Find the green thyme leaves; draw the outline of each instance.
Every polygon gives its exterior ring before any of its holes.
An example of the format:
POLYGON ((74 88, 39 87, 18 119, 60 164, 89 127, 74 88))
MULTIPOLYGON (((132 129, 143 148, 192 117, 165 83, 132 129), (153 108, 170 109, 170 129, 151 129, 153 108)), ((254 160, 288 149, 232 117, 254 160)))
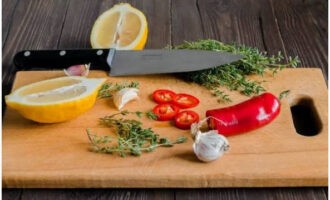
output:
POLYGON ((146 111, 146 115, 149 119, 156 120, 157 120, 158 116, 152 111, 148 111, 147 113, 146 111))
POLYGON ((296 67, 299 63, 298 57, 293 58, 289 56, 288 63, 283 64, 284 57, 280 51, 277 55, 268 56, 266 52, 260 52, 258 49, 242 45, 230 44, 225 44, 215 40, 208 39, 206 40, 201 40, 194 42, 186 42, 180 45, 174 47, 174 49, 187 49, 206 50, 230 52, 243 55, 242 59, 238 61, 209 69, 200 71, 179 74, 179 77, 185 80, 199 84, 213 91, 214 96, 219 97, 219 101, 226 102, 230 101, 229 97, 224 91, 218 90, 221 85, 231 90, 238 91, 247 96, 258 94, 266 89, 261 86, 261 82, 250 80, 246 77, 249 75, 256 74, 262 76, 266 71, 270 71, 271 73, 276 74, 280 70, 286 67, 296 67))
POLYGON ((290 90, 284 90, 286 91, 282 91, 279 95, 279 98, 280 100, 288 96, 290 92, 290 90))
POLYGON ((105 125, 111 129, 117 134, 117 138, 112 137, 107 135, 105 136, 101 136, 91 133, 90 129, 87 129, 87 134, 92 146, 92 150, 95 152, 106 153, 116 153, 123 157, 124 157, 128 154, 136 156, 140 155, 144 152, 149 152, 153 151, 158 147, 170 147, 174 145, 186 142, 187 138, 183 136, 178 137, 174 142, 165 137, 161 137, 157 134, 150 128, 143 128, 141 122, 137 120, 133 119, 127 119, 123 117, 130 114, 136 115, 139 119, 143 113, 138 111, 134 112, 123 111, 109 116, 104 117, 100 119, 101 124, 105 125))
POLYGON ((99 91, 98 98, 105 98, 112 97, 115 92, 119 91, 124 88, 139 88, 139 83, 135 81, 130 81, 132 82, 114 83, 116 84, 111 83, 107 83, 103 84, 100 90, 99 91))

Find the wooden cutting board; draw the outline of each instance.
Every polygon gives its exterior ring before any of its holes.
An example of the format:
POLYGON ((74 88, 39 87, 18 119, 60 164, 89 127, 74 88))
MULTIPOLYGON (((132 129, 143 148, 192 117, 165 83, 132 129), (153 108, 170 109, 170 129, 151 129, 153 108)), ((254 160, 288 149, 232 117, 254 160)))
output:
MULTIPOLYGON (((95 133, 110 133, 109 129, 98 125, 98 118, 117 112, 111 100, 107 99, 98 100, 92 109, 75 119, 68 122, 55 124, 38 124, 22 118, 17 112, 9 108, 6 111, 3 123, 3 148, 2 152, 3 182, 3 187, 44 188, 66 188, 127 187, 132 188, 153 187, 157 188, 164 187, 192 188, 197 187, 257 187, 290 186, 328 186, 328 91, 320 69, 285 69, 275 76, 265 75, 263 86, 270 92, 277 95, 284 90, 290 90, 290 95, 282 100, 282 109, 280 115, 271 123, 263 128, 240 135, 229 137, 230 149, 224 156, 215 162, 203 163, 196 158, 192 150, 192 141, 189 131, 178 130, 166 122, 157 122, 146 118, 142 119, 145 127, 151 127, 162 136, 166 136, 173 139, 180 135, 186 135, 189 139, 187 143, 177 145, 171 148, 159 148, 155 151, 138 157, 131 156, 124 158, 115 155, 92 153, 89 149, 89 143, 86 133, 86 128, 90 128, 95 133), (305 98, 311 98, 318 114, 323 129, 315 136, 303 136, 296 133, 291 114, 290 107, 305 98)), ((128 104, 125 108, 131 111, 148 111, 156 105, 149 96, 153 91, 160 88, 170 89, 177 92, 183 92, 193 94, 201 100, 199 106, 193 109, 203 117, 207 109, 219 108, 238 103, 249 98, 234 92, 228 92, 234 102, 218 104, 216 98, 212 97, 209 91, 200 86, 184 82, 171 76, 163 76, 125 77, 117 78, 109 77, 108 81, 119 82, 126 80, 139 81, 141 90, 139 100, 128 104)), ((17 73, 14 88, 30 83, 65 75, 60 71, 27 71, 17 73)), ((98 71, 92 71, 89 77, 107 77, 106 72, 98 71)))

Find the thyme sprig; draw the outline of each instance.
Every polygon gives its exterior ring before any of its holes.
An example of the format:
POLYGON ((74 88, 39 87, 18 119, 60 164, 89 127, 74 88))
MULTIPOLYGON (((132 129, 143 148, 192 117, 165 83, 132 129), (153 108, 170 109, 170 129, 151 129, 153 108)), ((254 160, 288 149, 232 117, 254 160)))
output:
POLYGON ((126 119, 122 117, 131 114, 135 114, 139 119, 142 115, 142 112, 128 112, 127 110, 108 116, 104 117, 100 119, 100 123, 114 130, 117 135, 117 141, 114 141, 114 138, 108 135, 104 136, 100 136, 91 133, 90 129, 86 130, 89 139, 92 145, 92 150, 96 152, 105 153, 117 153, 124 158, 128 154, 136 156, 140 155, 144 152, 149 152, 153 151, 158 147, 170 147, 174 145, 186 142, 187 138, 183 136, 178 137, 174 142, 165 137, 161 137, 157 134, 150 128, 144 129, 140 121, 133 119, 126 119))
POLYGON ((98 98, 105 98, 112 97, 115 92, 119 91, 124 88, 139 88, 139 83, 135 81, 130 81, 132 82, 127 83, 129 82, 115 83, 115 84, 108 82, 103 84, 98 94, 98 98))
POLYGON ((187 49, 206 50, 230 52, 243 55, 242 59, 238 61, 209 69, 200 71, 179 74, 179 76, 185 80, 199 84, 213 91, 214 95, 220 98, 219 101, 223 101, 228 102, 230 99, 228 95, 218 87, 223 86, 231 90, 239 91, 243 94, 248 96, 258 94, 266 89, 261 86, 261 82, 250 80, 246 77, 249 75, 256 74, 262 76, 265 72, 269 71, 274 75, 280 70, 286 67, 296 67, 300 62, 298 57, 289 57, 288 62, 283 64, 284 57, 280 51, 277 55, 268 56, 267 52, 261 52, 256 48, 250 47, 243 45, 227 44, 214 40, 208 39, 206 40, 201 40, 194 42, 184 42, 183 44, 173 47, 173 49, 187 49))
POLYGON ((224 91, 222 91, 217 88, 215 89, 214 89, 212 93, 214 95, 212 96, 218 97, 218 101, 219 103, 224 102, 231 102, 231 98, 230 100, 229 95, 224 93, 224 91))
POLYGON ((148 118, 153 120, 157 120, 158 117, 153 111, 149 111, 145 113, 147 117, 148 118))
POLYGON ((290 90, 284 90, 286 91, 282 91, 279 95, 279 98, 280 100, 288 96, 290 92, 290 90))

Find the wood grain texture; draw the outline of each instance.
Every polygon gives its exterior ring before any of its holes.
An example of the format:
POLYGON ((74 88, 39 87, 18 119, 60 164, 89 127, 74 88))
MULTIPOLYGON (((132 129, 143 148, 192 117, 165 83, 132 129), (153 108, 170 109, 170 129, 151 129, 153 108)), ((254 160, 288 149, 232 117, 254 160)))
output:
POLYGON ((93 25, 96 19, 100 13, 99 12, 101 1, 77 0, 70 0, 67 10, 65 14, 65 20, 62 26, 62 32, 60 36, 58 48, 66 49, 65 48, 71 49, 78 48, 91 48, 90 41, 90 33, 93 25))
POLYGON ((91 200, 95 199, 100 200, 113 200, 134 199, 138 199, 145 200, 149 199, 158 200, 164 200, 173 199, 174 195, 171 191, 164 189, 143 189, 145 190, 137 189, 126 190, 124 189, 87 189, 83 190, 75 189, 70 190, 58 189, 22 189, 22 200, 35 200, 54 199, 59 200, 76 199, 91 200))
POLYGON ((197 0, 182 0, 178 1, 171 1, 171 45, 177 45, 182 43, 185 41, 192 41, 197 40, 205 38, 204 37, 203 27, 197 0))
MULTIPOLYGON (((264 49, 271 53, 288 48, 287 56, 294 56, 293 49, 298 48, 315 50, 317 55, 320 50, 319 46, 326 50, 326 53, 321 53, 322 57, 327 59, 314 58, 314 54, 311 56, 308 51, 300 51, 299 57, 304 60, 308 60, 308 65, 300 65, 306 67, 311 66, 323 68, 324 77, 327 77, 328 65, 327 55, 327 42, 323 42, 328 40, 328 10, 327 1, 304 0, 300 1, 289 0, 285 1, 280 1, 270 0, 266 1, 260 0, 249 1, 258 8, 262 7, 260 17, 262 26, 252 32, 248 32, 244 30, 238 30, 247 34, 246 38, 252 38, 245 40, 251 42, 255 40, 253 35, 256 31, 259 36, 263 31, 264 49), (287 24, 292 20, 297 20, 301 17, 299 13, 292 13, 295 9, 300 9, 299 12, 309 15, 309 19, 312 23, 309 22, 305 25, 312 27, 312 33, 310 28, 306 29, 302 25, 288 27, 289 33, 282 25, 287 24), (291 29, 304 32, 299 34, 312 35, 311 37, 297 37, 296 32, 291 29), (290 42, 291 39, 296 41, 294 48, 290 42), (273 10, 273 16, 270 14, 268 6, 273 10), (313 37, 314 32, 320 35, 319 37, 313 37), (295 2, 298 7, 291 7, 295 2), (298 6, 303 4, 308 6, 298 6), (281 45, 281 39, 284 41, 281 45), (281 30, 278 25, 282 26, 281 30)), ((56 23, 56 27, 61 28, 62 24, 56 22, 57 17, 51 18, 47 17, 46 13, 53 13, 52 16, 62 15, 66 20, 79 21, 79 17, 86 19, 89 15, 93 16, 94 9, 92 13, 86 12, 82 12, 78 9, 70 8, 72 18, 65 17, 66 8, 58 9, 45 1, 47 6, 42 6, 35 0, 24 0, 20 10, 14 9, 16 0, 3 0, 3 30, 3 55, 7 54, 12 56, 14 52, 11 48, 20 49, 16 47, 17 43, 27 43, 32 38, 33 42, 23 46, 22 48, 35 48, 34 44, 37 38, 41 35, 50 35, 49 41, 56 39, 61 47, 84 47, 90 44, 79 37, 87 37, 86 33, 81 32, 85 29, 89 30, 91 27, 86 23, 71 24, 73 27, 78 28, 77 32, 69 28, 70 24, 63 26, 63 37, 55 31, 58 38, 53 38, 54 32, 41 28, 56 23), (31 31, 26 30, 20 35, 23 39, 11 36, 18 30, 17 26, 25 26, 21 21, 28 19, 37 14, 40 19, 28 22, 31 27, 38 27, 31 31), (4 40, 6 34, 11 41, 11 46, 7 46, 4 40), (47 20, 46 25, 44 24, 43 19, 47 20), (37 31, 40 27, 42 31, 37 31), (25 36, 27 32, 29 35, 25 36), (73 42, 68 39, 71 38, 73 42)), ((161 40, 164 38, 175 38, 170 41, 175 44, 181 43, 183 40, 198 39, 205 34, 212 38, 219 38, 218 32, 207 33, 211 30, 203 31, 203 21, 180 24, 179 21, 187 21, 191 20, 190 18, 182 20, 182 15, 198 14, 198 5, 204 2, 186 1, 187 5, 181 5, 187 9, 179 9, 184 13, 178 14, 179 18, 171 16, 170 20, 157 24, 155 19, 153 29, 155 33, 149 35, 147 46, 149 48, 162 47, 169 42, 161 40), (184 28, 185 34, 180 34, 180 27, 184 28), (172 24, 175 24, 176 30, 171 32, 173 28, 172 24), (166 35, 169 29, 171 34, 166 35), (185 38, 177 35, 186 35, 185 38), (155 27, 161 30, 155 31, 155 27)), ((302 199, 326 199, 321 196, 327 196, 328 188, 282 188, 269 191, 268 189, 252 190, 246 193, 246 189, 239 189, 223 190, 219 189, 209 190, 180 190, 180 197, 191 198, 201 197, 209 199, 222 199, 227 194, 229 199, 258 199, 259 194, 266 199, 302 199), (263 194, 270 192, 270 195, 263 194), (228 191, 225 195, 223 191, 228 191)), ((77 195, 70 195, 70 191, 77 193, 86 194, 86 190, 79 189, 77 190, 47 190, 46 194, 43 190, 24 190, 22 197, 29 191, 28 197, 36 197, 42 194, 47 199, 56 199, 59 195, 66 199, 80 199, 84 197, 77 195), (62 196, 65 191, 67 192, 62 196)), ((172 13, 174 9, 169 9, 179 2, 172 0, 168 0, 165 7, 162 0, 156 1, 149 0, 142 3, 149 8, 155 8, 153 19, 158 16, 164 16, 157 13, 172 13)), ((10 90, 15 74, 11 67, 4 63, 11 63, 11 58, 6 57, 6 59, 3 57, 3 95, 7 94, 10 90)), ((99 12, 112 6, 114 1, 101 1, 93 0, 93 5, 85 1, 81 3, 83 5, 74 5, 86 11, 90 11, 90 9, 84 6, 89 5, 93 8, 102 2, 99 12)), ((22 190, 13 190, 3 189, 3 199, 20 199, 22 190)), ((237 21, 244 20, 235 7, 230 7, 228 11, 238 16, 237 21)), ((230 30, 222 29, 222 35, 226 38, 232 38, 231 34, 237 35, 230 30)), ((121 190, 117 191, 118 197, 125 198, 127 193, 133 190, 121 190)), ((38 43, 39 48, 50 48, 49 43, 46 41, 38 43)), ((200 15, 204 16, 211 8, 200 9, 200 15)), ((108 196, 103 193, 110 193, 114 190, 102 190, 99 195, 108 196)), ((253 15, 257 15, 256 9, 252 9, 253 15)), ((228 1, 218 0, 219 4, 228 1)), ((94 197, 90 199, 97 199, 97 192, 94 197)), ((205 2, 211 6, 210 1, 205 2)), ((258 44, 261 44, 258 37, 258 44)), ((178 191, 170 190, 173 193, 178 191)), ((62 0, 58 2, 64 4, 62 0)), ((142 1, 134 1, 138 3, 142 1)), ((69 16, 69 8, 67 11, 69 16)), ((4 103, 2 107, 4 109, 4 103)))
POLYGON ((142 7, 145 11, 148 23, 148 28, 149 30, 147 42, 145 48, 163 48, 171 44, 171 31, 170 33, 171 25, 170 5, 170 0, 153 0, 152 2, 149 0, 143 0, 145 1, 141 1, 143 6, 142 7))
MULTIPOLYGON (((290 97, 281 101, 281 113, 272 123, 264 127, 248 133, 228 138, 231 148, 228 154, 218 161, 206 164, 198 162, 192 150, 192 140, 189 136, 189 131, 178 130, 166 122, 159 122, 144 118, 140 119, 145 127, 150 127, 163 137, 167 137, 173 139, 180 135, 186 135, 189 139, 187 143, 177 145, 172 148, 159 148, 155 152, 143 155, 139 158, 133 157, 122 158, 117 155, 96 154, 88 151, 89 144, 85 129, 89 128, 94 132, 112 134, 109 129, 98 124, 98 118, 117 112, 112 103, 109 99, 98 100, 92 109, 73 120, 67 122, 55 124, 37 124, 25 119, 12 109, 8 108, 4 118, 3 131, 3 186, 8 187, 56 188, 125 187, 131 188, 170 187, 196 188, 203 187, 256 187, 289 186, 327 186, 328 117, 327 112, 327 91, 320 69, 284 69, 274 78, 271 74, 263 76, 264 86, 271 93, 278 94, 290 85, 290 97), (291 115, 290 106, 299 99, 306 98, 312 98, 322 124, 322 130, 317 136, 309 137, 298 135, 294 127, 291 115), (21 157, 24 152, 26 156, 21 157)), ((201 116, 205 116, 205 110, 233 105, 248 98, 236 92, 229 93, 235 101, 227 105, 219 105, 216 100, 207 89, 195 84, 189 84, 172 76, 156 75, 143 77, 108 77, 109 82, 137 81, 141 85, 140 100, 129 104, 124 108, 128 110, 146 112, 156 105, 148 96, 158 88, 170 89, 179 93, 187 91, 200 99, 200 103, 194 110, 201 116)), ((35 72, 17 72, 14 88, 34 82, 64 75, 63 71, 53 72, 47 71, 35 72)), ((89 77, 107 77, 106 71, 91 71, 89 77)), ((261 81, 260 77, 250 77, 261 81)))
POLYGON ((282 37, 278 26, 278 22, 274 13, 274 9, 271 0, 266 0, 268 1, 262 1, 262 4, 260 1, 260 7, 259 5, 257 13, 259 16, 259 23, 261 31, 262 38, 265 51, 267 51, 269 55, 276 55, 279 51, 284 53, 283 54, 286 62, 288 61, 288 57, 282 37))
POLYGON ((3 0, 2 3, 2 40, 2 46, 4 46, 4 44, 7 38, 9 30, 10 30, 12 22, 13 14, 14 16, 16 5, 17 7, 18 0, 3 0))
MULTIPOLYGON (((68 1, 46 0, 36 0, 32 1, 19 1, 12 19, 11 25, 6 42, 3 47, 2 62, 2 87, 3 95, 9 94, 15 74, 15 68, 12 62, 12 60, 16 52, 25 49, 57 49, 58 44, 65 16, 65 11, 68 5, 68 1)), ((6 107, 3 102, 3 107, 6 107)))
POLYGON ((242 44, 259 48, 260 50, 264 50, 263 39, 260 27, 259 16, 259 11, 262 4, 253 4, 253 1, 241 1, 237 0, 231 1, 220 1, 208 0, 206 1, 198 1, 198 5, 202 21, 204 34, 204 38, 210 38, 219 40, 226 43, 230 43, 234 42, 238 44, 242 44))
POLYGON ((327 198, 326 194, 322 192, 322 188, 304 188, 304 191, 300 188, 262 188, 264 189, 256 188, 242 188, 238 190, 236 189, 198 189, 190 191, 186 190, 176 190, 176 199, 185 200, 194 200, 201 199, 206 200, 219 199, 220 196, 224 200, 230 200, 234 199, 241 200, 239 199, 246 200, 262 200, 287 199, 296 200, 307 199, 322 200, 326 200, 327 198))
POLYGON ((325 1, 311 0, 309 1, 295 0, 289 1, 272 1, 274 8, 275 16, 278 22, 279 29, 284 42, 287 54, 292 56, 295 55, 299 56, 301 61, 301 66, 320 66, 324 73, 325 78, 327 79, 328 69, 327 62, 328 64, 328 47, 327 45, 328 41, 327 36, 328 32, 324 25, 327 20, 327 9, 325 9, 326 3, 325 1))
POLYGON ((22 189, 2 189, 2 199, 5 200, 21 200, 22 196, 22 189))

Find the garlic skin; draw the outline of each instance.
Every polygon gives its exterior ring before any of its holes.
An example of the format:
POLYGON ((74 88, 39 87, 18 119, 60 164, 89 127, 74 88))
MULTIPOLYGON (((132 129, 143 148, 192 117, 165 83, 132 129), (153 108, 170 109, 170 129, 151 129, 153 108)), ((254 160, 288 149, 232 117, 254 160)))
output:
POLYGON ((138 99, 138 94, 139 90, 135 88, 124 88, 115 93, 113 97, 113 101, 118 110, 121 110, 124 106, 124 105, 130 101, 135 100, 133 99, 138 99))
POLYGON ((229 143, 227 139, 222 135, 219 134, 217 130, 211 130, 203 133, 200 131, 198 131, 195 137, 195 141, 193 145, 193 149, 195 154, 198 158, 200 160, 206 162, 210 162, 216 160, 220 157, 228 150, 229 150, 229 143))

